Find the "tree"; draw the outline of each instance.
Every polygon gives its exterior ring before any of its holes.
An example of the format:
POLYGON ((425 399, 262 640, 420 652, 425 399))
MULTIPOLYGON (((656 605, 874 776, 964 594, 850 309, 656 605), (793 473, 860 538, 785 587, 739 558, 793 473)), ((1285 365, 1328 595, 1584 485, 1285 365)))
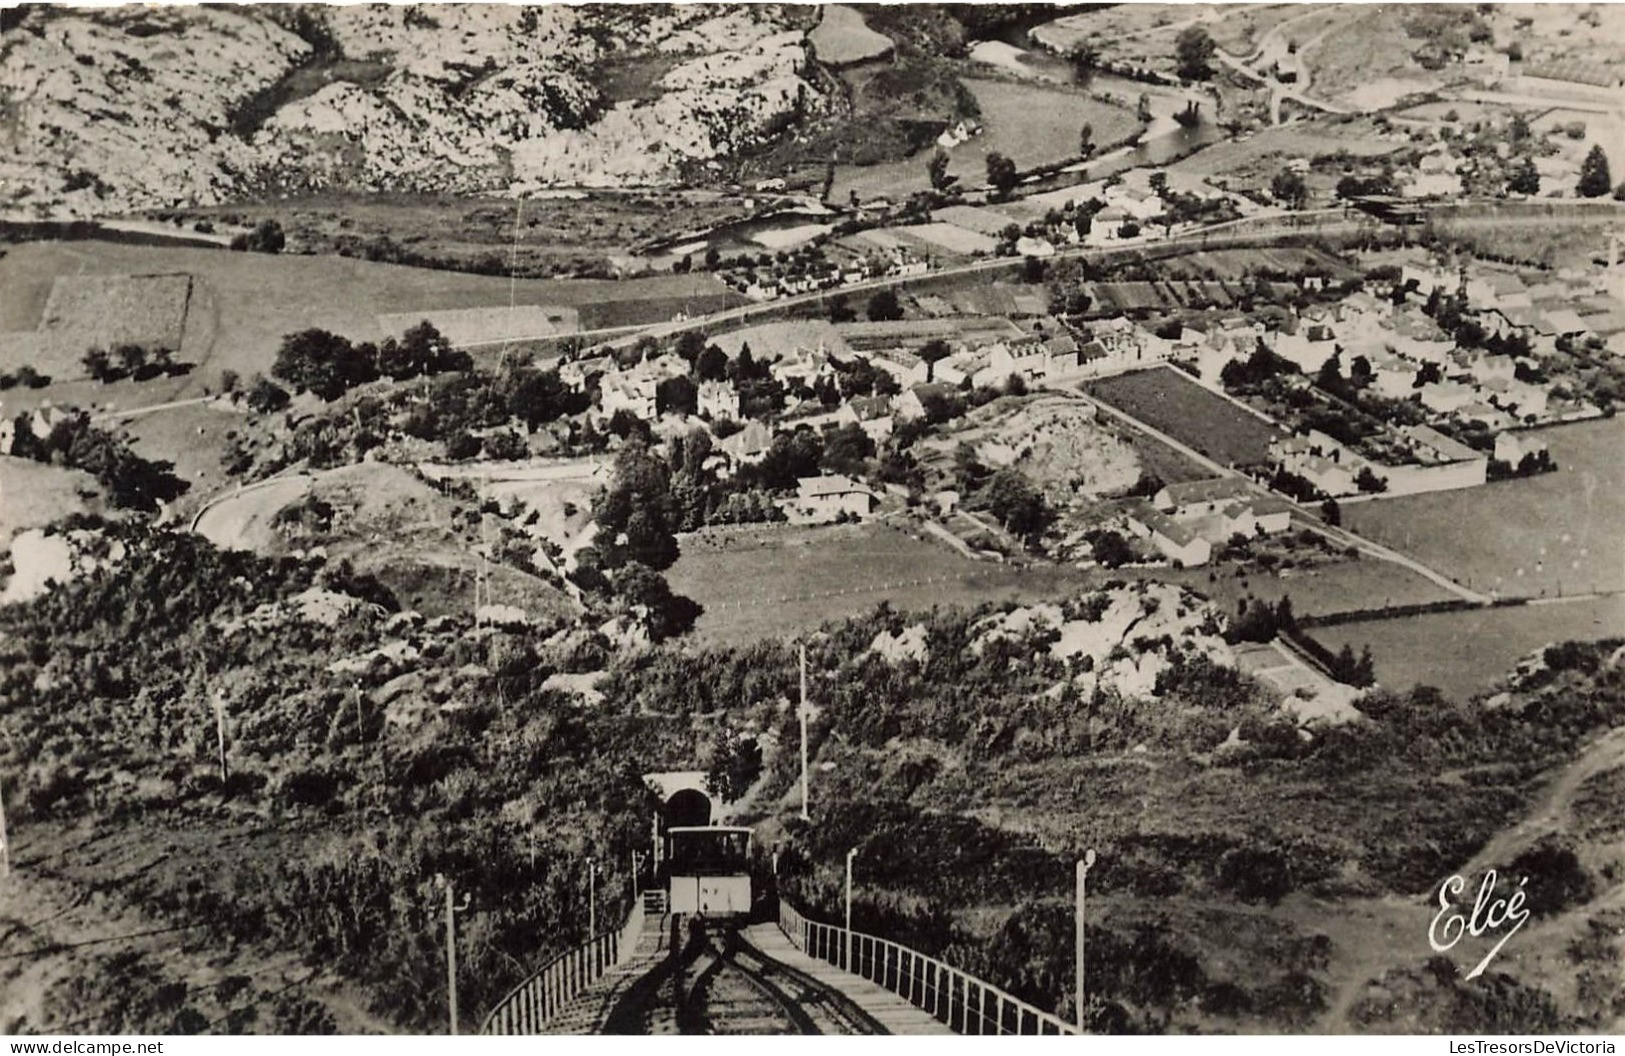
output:
POLYGON ((840 323, 851 322, 856 319, 856 313, 848 303, 845 297, 839 296, 828 299, 826 303, 826 316, 831 323, 840 323))
POLYGON ((596 543, 603 558, 603 566, 609 570, 634 561, 656 571, 669 567, 677 558, 678 546, 671 526, 674 514, 669 471, 663 461, 652 454, 640 440, 630 438, 617 455, 611 480, 594 505, 594 519, 600 528, 596 543))
POLYGON ((1607 156, 1600 145, 1594 145, 1583 160, 1576 192, 1582 197, 1595 198, 1609 194, 1613 186, 1607 156))
POLYGON ((1507 186, 1509 192, 1524 195, 1536 195, 1540 188, 1540 177, 1533 158, 1524 155, 1513 167, 1507 186))
POLYGON ((112 354, 117 360, 121 373, 126 376, 136 376, 142 373, 148 364, 148 351, 141 345, 130 343, 119 344, 114 348, 112 354))
POLYGON ((1308 188, 1304 177, 1293 169, 1285 168, 1278 172, 1271 180, 1271 195, 1294 210, 1302 207, 1307 198, 1308 188))
POLYGON ((1082 158, 1087 159, 1093 155, 1095 149, 1094 138, 1094 129, 1092 123, 1085 122, 1080 129, 1079 153, 1082 158))
POLYGON ((672 592, 665 578, 656 570, 633 560, 617 571, 611 580, 615 594, 630 611, 639 617, 651 640, 657 642, 688 632, 703 610, 700 605, 689 598, 672 592))
POLYGON ((895 290, 888 287, 878 291, 869 299, 866 311, 868 318, 872 321, 898 320, 903 318, 903 308, 895 290))
POLYGON ((1151 107, 1150 96, 1146 93, 1141 93, 1137 100, 1136 111, 1136 116, 1139 121, 1143 123, 1152 121, 1153 115, 1151 107))
POLYGON ((1089 42, 1082 42, 1074 48, 1070 56, 1075 84, 1086 85, 1091 82, 1099 65, 1100 54, 1098 48, 1089 42))
POLYGON ((736 735, 725 729, 720 729, 711 750, 711 760, 706 779, 706 788, 725 802, 735 802, 745 793, 761 774, 763 762, 763 753, 755 735, 736 735))
POLYGON ((332 401, 344 393, 364 372, 355 360, 353 347, 347 339, 324 330, 310 329, 285 336, 271 372, 274 376, 289 383, 297 391, 309 391, 325 401, 332 401))
POLYGON ((1042 496, 1019 470, 1007 467, 996 472, 988 483, 986 492, 990 510, 1006 529, 1029 544, 1036 542, 1050 522, 1051 515, 1042 496))
POLYGON ((1322 504, 1320 510, 1322 518, 1327 524, 1335 527, 1341 525, 1341 514, 1340 507, 1334 499, 1328 498, 1322 504))
POLYGON ((988 182, 1000 196, 1007 195, 1015 188, 1019 181, 1019 173, 1013 160, 999 152, 990 152, 986 157, 986 169, 988 182))
POLYGON ((274 219, 269 218, 261 221, 252 231, 235 236, 229 246, 232 250, 270 253, 279 253, 284 249, 286 242, 285 234, 279 222, 274 219))
POLYGON ((821 467, 829 472, 850 475, 862 472, 875 452, 874 442, 859 424, 851 422, 825 430, 821 467))
POLYGON ((506 382, 508 410, 532 432, 540 425, 556 420, 572 410, 572 404, 577 401, 556 370, 539 370, 526 366, 508 375, 506 382))
POLYGON ((270 380, 261 375, 255 375, 247 394, 246 401, 250 409, 257 413, 274 413, 287 407, 290 401, 289 394, 270 380))
POLYGON ((680 375, 661 381, 656 387, 656 409, 658 414, 668 414, 695 415, 698 410, 697 395, 698 391, 696 385, 688 377, 680 375))
POLYGON ((1132 548, 1122 535, 1114 531, 1106 530, 1096 535, 1091 542, 1091 553, 1094 560, 1104 568, 1117 568, 1133 560, 1135 556, 1132 548))
POLYGON ((1216 51, 1216 45, 1207 30, 1200 26, 1190 26, 1180 32, 1176 40, 1177 72, 1181 79, 1189 81, 1205 80, 1212 76, 1211 61, 1216 51))
POLYGON ((1355 478, 1355 483, 1361 492, 1374 494, 1385 492, 1387 488, 1387 479, 1379 476, 1368 466, 1362 466, 1355 478))
POLYGON ((118 374, 112 363, 111 357, 106 349, 97 347, 88 350, 82 358, 81 362, 89 376, 94 380, 101 382, 108 382, 116 379, 118 374))
POLYGON ((721 381, 727 377, 729 359, 720 347, 713 343, 707 345, 694 362, 695 375, 702 381, 721 381))
POLYGON ((950 162, 948 154, 939 148, 927 162, 928 174, 932 188, 938 191, 946 191, 956 179, 947 172, 950 162))

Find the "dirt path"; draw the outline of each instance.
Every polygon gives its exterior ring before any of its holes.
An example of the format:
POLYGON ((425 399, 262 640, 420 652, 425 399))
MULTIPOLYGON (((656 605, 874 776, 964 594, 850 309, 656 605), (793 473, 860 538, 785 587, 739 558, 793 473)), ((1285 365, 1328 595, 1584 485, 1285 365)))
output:
MULTIPOLYGON (((1426 930, 1437 908, 1433 900, 1391 896, 1342 905, 1324 919, 1304 921, 1304 926, 1326 931, 1340 951, 1349 951, 1346 959, 1333 961, 1327 1007, 1315 1027, 1322 1032, 1350 1032, 1348 1014, 1372 980, 1388 969, 1419 964, 1432 954, 1426 930), (1392 942, 1374 941, 1377 936, 1392 936, 1392 942)), ((1547 833, 1568 831, 1573 801, 1580 787, 1594 775, 1625 765, 1625 726, 1604 734, 1558 771, 1525 816, 1498 832, 1467 862, 1454 872, 1473 884, 1488 868, 1503 865, 1547 833)), ((1625 905, 1625 884, 1617 884, 1592 901, 1557 916, 1526 926, 1498 958, 1504 965, 1524 964, 1523 956, 1536 956, 1544 948, 1563 948, 1600 911, 1625 905)), ((1515 972, 1538 983, 1542 973, 1529 967, 1515 972)), ((1617 1029, 1625 1018, 1620 1016, 1609 1029, 1617 1029)))
POLYGON ((1611 731, 1587 747, 1577 759, 1560 772, 1543 793, 1532 811, 1516 824, 1502 830, 1486 844, 1462 870, 1462 876, 1481 875, 1486 869, 1506 863, 1519 852, 1548 834, 1570 831, 1574 798, 1580 787, 1593 776, 1625 765, 1625 726, 1611 731))

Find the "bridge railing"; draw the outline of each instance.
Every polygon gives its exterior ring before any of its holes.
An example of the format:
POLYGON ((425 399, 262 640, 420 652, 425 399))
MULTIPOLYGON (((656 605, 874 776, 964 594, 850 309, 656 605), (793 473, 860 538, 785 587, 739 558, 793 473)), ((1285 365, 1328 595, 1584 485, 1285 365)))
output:
POLYGON ((584 990, 603 976, 608 969, 631 957, 644 925, 644 912, 641 900, 634 900, 625 923, 616 930, 604 931, 573 949, 558 955, 508 993, 486 1016, 481 1033, 489 1035, 529 1035, 539 1033, 584 990))
POLYGON ((977 978, 900 944, 855 931, 850 934, 842 927, 810 920, 781 898, 779 926, 795 947, 811 957, 841 968, 884 987, 962 1035, 1065 1035, 1078 1033, 1076 1027, 977 978))

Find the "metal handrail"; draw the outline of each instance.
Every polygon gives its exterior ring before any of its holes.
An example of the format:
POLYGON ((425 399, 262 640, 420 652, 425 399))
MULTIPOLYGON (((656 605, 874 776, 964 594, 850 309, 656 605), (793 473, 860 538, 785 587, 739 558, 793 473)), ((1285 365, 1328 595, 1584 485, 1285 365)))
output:
POLYGON ((642 901, 635 899, 629 908, 627 919, 621 927, 601 932, 580 945, 556 956, 516 986, 493 1007, 482 1024, 481 1033, 489 1035, 526 1035, 538 1033, 581 992, 602 977, 607 970, 629 958, 635 948, 644 923, 642 901))
POLYGON ((967 973, 894 942, 830 924, 810 920, 781 898, 779 928, 799 951, 883 986, 961 1035, 1076 1035, 1079 1028, 967 973))

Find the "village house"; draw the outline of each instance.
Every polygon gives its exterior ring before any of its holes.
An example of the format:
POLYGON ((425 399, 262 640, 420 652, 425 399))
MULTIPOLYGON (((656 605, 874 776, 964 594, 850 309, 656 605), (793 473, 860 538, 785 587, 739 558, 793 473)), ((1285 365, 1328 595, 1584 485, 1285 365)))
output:
POLYGON ((1468 385, 1451 380, 1423 386, 1418 392, 1420 400, 1424 407, 1438 415, 1446 415, 1458 410, 1477 399, 1477 391, 1468 385))
POLYGON ((737 420, 740 416, 740 395, 732 384, 725 381, 709 380, 701 383, 698 388, 697 410, 701 417, 716 420, 726 419, 737 420))
POLYGON ((892 399, 885 396, 856 397, 843 403, 837 413, 836 422, 842 425, 857 424, 876 445, 882 444, 891 436, 894 427, 892 399))
POLYGON ((959 393, 955 386, 938 383, 928 383, 913 386, 902 394, 896 402, 894 416, 899 421, 910 421, 925 418, 928 414, 926 401, 934 397, 946 399, 951 399, 959 393))
POLYGON ((1530 434, 1503 431, 1496 436, 1493 456, 1495 460, 1505 463, 1514 468, 1518 467, 1525 457, 1539 454, 1548 450, 1547 442, 1530 434))
POLYGON ((606 419, 623 410, 642 421, 656 418, 656 393, 659 382, 663 380, 659 373, 650 369, 643 369, 639 368, 606 374, 601 380, 599 395, 599 410, 606 419))
POLYGON ((1166 485, 1152 497, 1152 506, 1161 511, 1182 516, 1203 516, 1216 513, 1233 503, 1252 498, 1252 489, 1246 482, 1234 477, 1220 477, 1166 485))
POLYGON ((1297 460, 1296 466, 1290 470, 1306 480, 1323 494, 1334 497, 1350 494, 1357 490, 1354 481, 1354 474, 1350 468, 1331 458, 1317 455, 1310 455, 1297 460))
POLYGON ((799 525, 830 523, 844 516, 866 517, 873 513, 878 503, 878 498, 870 488, 843 475, 828 475, 798 479, 796 496, 781 505, 790 523, 799 525))
POLYGON ((1415 391, 1415 382, 1418 371, 1416 364, 1389 352, 1382 352, 1366 356, 1372 368, 1371 387, 1380 395, 1389 399, 1403 400, 1411 397, 1415 391))
POLYGON ((904 389, 930 381, 930 365, 913 353, 900 349, 880 349, 869 354, 868 361, 872 366, 889 374, 904 389))
POLYGON ((760 462, 767 454, 771 446, 773 435, 772 430, 761 421, 750 420, 742 430, 719 441, 716 445, 737 464, 755 464, 760 462))
POLYGON ((934 382, 956 386, 961 386, 969 380, 973 385, 978 383, 975 379, 989 367, 989 356, 978 350, 962 350, 931 365, 931 375, 934 382))
POLYGON ((1145 503, 1132 504, 1124 513, 1124 526, 1131 534, 1147 541, 1170 562, 1182 567, 1199 567, 1208 563, 1212 556, 1212 543, 1187 522, 1179 521, 1145 503))
POLYGON ((1275 353, 1291 362, 1303 373, 1313 375, 1337 352, 1331 328, 1319 325, 1301 326, 1297 333, 1279 333, 1272 335, 1268 342, 1275 353))

